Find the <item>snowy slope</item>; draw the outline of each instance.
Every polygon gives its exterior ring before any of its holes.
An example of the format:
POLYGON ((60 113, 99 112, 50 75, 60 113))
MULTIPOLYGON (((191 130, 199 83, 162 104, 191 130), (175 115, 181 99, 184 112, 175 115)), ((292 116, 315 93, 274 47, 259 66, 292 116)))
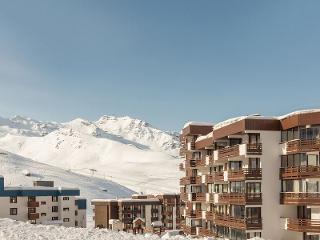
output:
POLYGON ((5 176, 5 186, 32 186, 33 180, 52 180, 55 182, 55 186, 68 187, 75 187, 80 189, 81 196, 87 198, 88 208, 88 222, 92 221, 92 209, 90 205, 91 199, 96 198, 110 198, 129 197, 135 192, 114 182, 98 178, 81 175, 55 167, 33 161, 17 155, 4 151, 0 149, 0 175, 5 176), (22 171, 27 171, 31 173, 30 177, 24 175, 22 171))
MULTIPOLYGON (((39 225, 35 225, 12 220, 8 219, 0 219, 0 239, 3 240, 161 240, 158 236, 149 234, 144 236, 142 235, 135 235, 123 232, 115 232, 108 230, 104 229, 82 228, 68 228, 56 226, 39 225)), ((174 236, 176 237, 167 238, 165 239, 178 240, 183 240, 192 239, 192 238, 180 236, 174 236)), ((210 238, 196 238, 200 240, 203 239, 218 240, 218 238, 208 237, 210 238)), ((250 240, 262 240, 264 239, 258 238, 254 238, 250 240)))
POLYGON ((45 123, 17 116, 13 119, 0 119, 0 148, 36 161, 66 169, 70 169, 75 172, 87 175, 93 174, 97 177, 110 179, 138 192, 177 192, 179 187, 178 180, 180 176, 178 169, 179 160, 177 157, 179 144, 177 135, 162 131, 153 127, 149 124, 140 120, 124 117, 120 118, 104 116, 95 122, 82 119, 78 119, 65 123, 45 123))

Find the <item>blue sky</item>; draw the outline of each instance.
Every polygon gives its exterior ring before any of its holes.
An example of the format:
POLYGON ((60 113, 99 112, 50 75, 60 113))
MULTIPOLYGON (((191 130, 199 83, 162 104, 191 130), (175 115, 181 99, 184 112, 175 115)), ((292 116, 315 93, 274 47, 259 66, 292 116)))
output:
POLYGON ((0 1, 0 115, 6 117, 18 114, 29 116, 42 120, 67 121, 77 117, 93 120, 104 114, 121 116, 127 115, 145 120, 163 129, 178 130, 185 121, 192 120, 217 122, 233 116, 255 113, 267 115, 276 115, 303 108, 317 108, 320 104, 320 1, 314 0, 304 1, 287 0, 261 1, 251 0, 209 1, 167 0, 160 1, 148 0, 117 0, 73 1, 39 0, 17 1, 0 1))

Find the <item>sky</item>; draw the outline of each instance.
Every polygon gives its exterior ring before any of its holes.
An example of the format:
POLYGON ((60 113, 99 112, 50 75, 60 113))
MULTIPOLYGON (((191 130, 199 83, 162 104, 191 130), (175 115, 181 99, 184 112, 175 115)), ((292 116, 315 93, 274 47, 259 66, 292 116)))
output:
POLYGON ((73 0, 45 0, 11 1, 0 0, 0 116, 7 117, 22 115, 45 121, 69 121, 78 117, 95 120, 104 115, 129 116, 142 119, 160 128, 168 130, 179 130, 188 121, 218 122, 230 117, 259 113, 263 115, 280 115, 299 109, 320 107, 320 0, 272 0, 268 1, 240 0, 161 0, 95 0, 91 1, 73 0))

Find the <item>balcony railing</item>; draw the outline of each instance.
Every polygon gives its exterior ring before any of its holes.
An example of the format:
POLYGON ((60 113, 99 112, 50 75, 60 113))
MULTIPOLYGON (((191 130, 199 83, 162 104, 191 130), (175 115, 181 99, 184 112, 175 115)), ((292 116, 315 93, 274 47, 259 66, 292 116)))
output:
POLYGON ((213 220, 213 219, 215 215, 214 211, 206 211, 205 214, 206 220, 213 220))
POLYGON ((280 202, 281 204, 294 205, 309 205, 314 206, 312 205, 319 206, 320 204, 320 193, 296 193, 288 192, 284 192, 280 194, 280 202))
POLYGON ((206 174, 205 183, 213 183, 219 181, 224 181, 224 172, 214 172, 214 173, 207 175, 206 174))
POLYGON ((287 142, 286 147, 286 149, 287 153, 304 152, 315 151, 319 151, 320 149, 320 139, 304 140, 306 139, 297 139, 287 142))
POLYGON ((205 166, 206 162, 205 164, 205 160, 199 159, 194 159, 190 160, 186 160, 186 167, 190 167, 192 168, 205 166))
POLYGON ((252 168, 243 168, 245 169, 237 170, 232 170, 228 172, 228 180, 261 180, 262 178, 262 169, 260 168, 250 169, 252 168))
POLYGON ((280 178, 286 180, 294 179, 309 178, 320 178, 320 167, 318 166, 299 166, 297 167, 292 167, 284 168, 280 168, 280 178))
POLYGON ((261 155, 262 153, 262 143, 250 143, 246 144, 247 146, 247 154, 252 155, 261 155))
POLYGON ((29 209, 30 208, 34 208, 39 207, 39 202, 35 201, 28 201, 27 205, 29 209))
POLYGON ((293 231, 299 232, 314 233, 320 233, 320 219, 294 219, 290 218, 288 219, 287 220, 287 229, 293 231))
POLYGON ((237 218, 226 215, 218 214, 216 214, 215 217, 215 224, 217 225, 234 228, 236 229, 247 230, 255 230, 262 229, 262 219, 260 218, 237 218))
POLYGON ((180 179, 180 185, 184 185, 197 184, 201 184, 202 182, 202 177, 200 176, 188 176, 186 177, 182 177, 184 178, 180 179))
POLYGON ((201 201, 201 202, 206 200, 206 196, 205 193, 192 193, 191 196, 191 201, 201 201))
POLYGON ((222 204, 226 204, 245 205, 261 205, 262 203, 262 193, 220 193, 218 197, 218 203, 222 204))
POLYGON ((39 219, 39 213, 29 213, 28 216, 28 220, 34 220, 39 219))
POLYGON ((186 212, 186 216, 192 218, 202 218, 202 211, 200 210, 187 210, 186 212))
POLYGON ((239 145, 233 145, 235 146, 231 146, 223 148, 218 150, 218 159, 221 160, 233 157, 235 157, 239 156, 239 145))

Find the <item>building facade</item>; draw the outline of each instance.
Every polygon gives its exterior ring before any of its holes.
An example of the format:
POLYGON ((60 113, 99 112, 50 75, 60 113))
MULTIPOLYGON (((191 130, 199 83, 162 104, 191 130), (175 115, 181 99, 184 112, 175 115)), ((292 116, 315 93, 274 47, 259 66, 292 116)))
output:
POLYGON ((4 179, 1 175, 0 180, 0 218, 10 218, 15 220, 29 222, 33 224, 51 224, 60 225, 68 227, 86 227, 86 199, 78 198, 80 191, 79 189, 54 187, 52 181, 39 181, 35 182, 33 187, 4 187, 4 179))
POLYGON ((166 230, 176 229, 180 227, 180 198, 179 194, 162 194, 157 196, 151 195, 133 195, 132 198, 122 199, 94 199, 90 202, 94 207, 94 215, 95 227, 106 228, 113 230, 129 232, 133 233, 158 232, 160 233, 166 230))
POLYGON ((185 204, 183 215, 185 220, 182 226, 186 234, 197 236, 217 236, 235 240, 249 239, 255 236, 273 240, 319 240, 320 228, 319 158, 320 144, 320 111, 299 111, 280 117, 264 117, 256 115, 231 119, 214 125, 197 123, 189 123, 183 128, 181 136, 181 149, 180 153, 185 162, 179 168, 186 173, 180 182, 181 198, 185 204))

